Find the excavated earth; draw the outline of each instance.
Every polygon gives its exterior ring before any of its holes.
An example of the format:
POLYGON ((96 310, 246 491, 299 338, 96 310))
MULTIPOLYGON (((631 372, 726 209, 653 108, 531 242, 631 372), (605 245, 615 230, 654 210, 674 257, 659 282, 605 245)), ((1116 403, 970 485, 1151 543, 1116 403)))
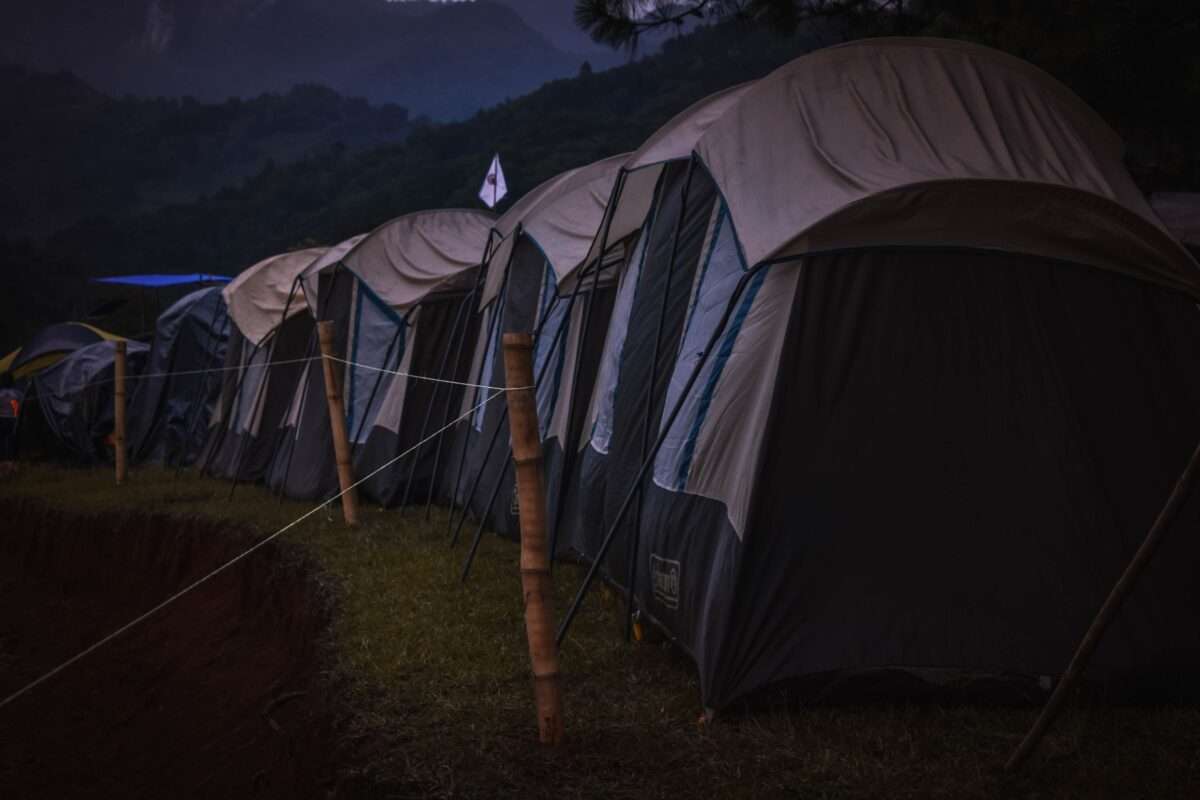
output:
MULTIPOLYGON (((325 797, 338 795, 335 717, 330 685, 321 668, 330 613, 312 570, 297 556, 270 544, 0 709, 0 798, 141 797, 325 797)), ((0 697, 6 697, 246 548, 250 536, 209 521, 126 514, 74 515, 26 501, 0 503, 0 697)))

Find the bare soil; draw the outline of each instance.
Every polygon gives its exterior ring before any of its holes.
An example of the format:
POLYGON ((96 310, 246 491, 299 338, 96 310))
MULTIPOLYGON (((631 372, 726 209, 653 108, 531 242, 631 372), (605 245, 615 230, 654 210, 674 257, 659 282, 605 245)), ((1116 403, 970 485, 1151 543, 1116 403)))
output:
MULTIPOLYGON (((0 712, 0 798, 124 797, 310 797, 337 794, 335 728, 329 685, 320 668, 329 611, 310 569, 296 555, 269 551, 269 546, 174 603, 10 704, 0 712)), ((35 502, 15 500, 0 505, 0 697, 5 697, 244 549, 248 539, 211 520, 110 513, 80 515, 54 510, 35 502)))

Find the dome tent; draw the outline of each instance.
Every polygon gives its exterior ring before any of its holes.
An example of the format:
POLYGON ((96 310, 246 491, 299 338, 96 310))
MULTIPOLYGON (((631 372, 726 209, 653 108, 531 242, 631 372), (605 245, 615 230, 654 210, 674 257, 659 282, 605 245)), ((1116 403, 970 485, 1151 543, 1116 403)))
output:
MULTIPOLYGON (((1120 163, 1121 143, 1085 105, 1049 77, 1017 59, 981 47, 938 40, 883 40, 852 43, 804 56, 754 84, 698 138, 685 182, 677 243, 622 274, 629 314, 614 319, 576 475, 578 503, 562 544, 590 559, 697 660, 705 705, 715 709, 782 682, 826 687, 832 680, 884 670, 1055 675, 1157 513, 1199 436, 1200 271, 1154 216, 1120 163)), ((1139 586, 1092 662, 1092 674, 1113 686, 1178 687, 1200 667, 1200 636, 1190 618, 1200 548, 1178 535, 1139 586)), ((1194 525, 1200 509, 1193 500, 1176 525, 1194 525)))
MULTIPOLYGON (((463 343, 472 336, 476 315, 472 313, 479 265, 489 239, 493 216, 479 211, 450 209, 418 212, 399 217, 370 232, 337 259, 326 258, 303 277, 306 288, 315 285, 318 299, 317 318, 334 322, 336 350, 346 362, 339 365, 356 475, 363 477, 422 440, 441 425, 433 425, 433 409, 456 408, 461 389, 444 384, 409 380, 395 371, 464 381, 467 375, 463 343)), ((267 483, 289 497, 314 498, 335 493, 337 485, 322 376, 314 363, 293 392, 284 424, 285 439, 272 465, 267 483)), ((361 492, 387 506, 402 502, 405 494, 427 492, 436 456, 434 448, 425 448, 362 483, 361 492)))
POLYGON ((302 372, 306 349, 312 337, 313 326, 298 279, 305 267, 324 254, 327 248, 310 248, 277 255, 260 261, 240 274, 221 291, 232 323, 227 351, 220 398, 211 421, 201 471, 234 480, 257 480, 263 476, 275 451, 275 434, 286 411, 297 376, 302 372))
POLYGON ((130 455, 134 461, 164 464, 191 464, 202 450, 213 408, 217 402, 221 384, 219 369, 224 365, 230 330, 230 320, 220 288, 210 287, 195 291, 183 297, 159 316, 144 379, 140 380, 136 400, 131 407, 130 455))

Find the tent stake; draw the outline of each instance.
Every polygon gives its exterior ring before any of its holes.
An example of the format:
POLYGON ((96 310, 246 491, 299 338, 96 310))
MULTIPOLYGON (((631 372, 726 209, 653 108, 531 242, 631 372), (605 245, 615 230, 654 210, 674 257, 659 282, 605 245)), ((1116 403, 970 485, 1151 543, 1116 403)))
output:
POLYGON ((323 366, 323 372, 333 441, 345 523, 354 528, 358 523, 357 493, 353 486, 354 482, 344 407, 340 382, 334 366, 334 330, 332 321, 320 321, 318 325, 318 334, 323 366))
POLYGON ((518 494, 521 545, 520 568, 525 609, 525 622, 532 669, 540 740, 543 745, 559 745, 564 737, 560 676, 553 624, 553 594, 547 549, 545 489, 543 475, 543 460, 535 389, 533 385, 533 337, 528 334, 509 333, 503 336, 503 345, 508 407, 518 494))
POLYGON ((126 481, 128 472, 126 441, 126 363, 127 341, 118 339, 115 343, 114 381, 114 429, 115 475, 116 482, 119 486, 126 481))
POLYGON ((1190 493, 1200 458, 1200 444, 1198 444, 1167 500, 1139 548, 1111 591, 1076 650, 1068 667, 1033 726, 1005 764, 1005 771, 1017 770, 1033 752, 1061 710, 1062 706, 1081 676, 1108 627, 1115 618, 1138 578, 1149 563, 1162 540, 1167 529, 1190 493))

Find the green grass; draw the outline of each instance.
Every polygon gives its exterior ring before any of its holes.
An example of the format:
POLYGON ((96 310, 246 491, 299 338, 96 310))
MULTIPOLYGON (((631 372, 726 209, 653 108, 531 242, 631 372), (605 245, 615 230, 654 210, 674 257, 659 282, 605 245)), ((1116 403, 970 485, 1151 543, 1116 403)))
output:
MULTIPOLYGON (((1060 720, 1034 759, 1019 776, 1006 776, 998 768, 1032 720, 1036 710, 901 705, 780 710, 731 717, 702 725, 697 676, 690 661, 666 644, 625 644, 621 635, 621 602, 603 588, 590 597, 561 653, 568 744, 555 750, 538 746, 515 544, 488 535, 468 585, 457 580, 466 546, 448 547, 445 510, 437 509, 427 523, 418 509, 402 514, 366 507, 362 528, 347 531, 336 507, 318 512, 279 540, 309 557, 335 604, 327 666, 346 720, 341 733, 352 742, 354 785, 379 796, 682 798, 705 796, 758 797, 1200 797, 1200 710, 1185 708, 1074 707, 1060 720)), ((125 487, 115 487, 110 472, 28 467, 0 485, 0 497, 28 496, 74 511, 164 512, 232 520, 263 536, 310 510, 308 505, 278 501, 256 486, 241 487, 230 502, 226 483, 154 470, 137 471, 125 487)), ((568 564, 555 571, 557 611, 561 614, 583 573, 568 564)))

